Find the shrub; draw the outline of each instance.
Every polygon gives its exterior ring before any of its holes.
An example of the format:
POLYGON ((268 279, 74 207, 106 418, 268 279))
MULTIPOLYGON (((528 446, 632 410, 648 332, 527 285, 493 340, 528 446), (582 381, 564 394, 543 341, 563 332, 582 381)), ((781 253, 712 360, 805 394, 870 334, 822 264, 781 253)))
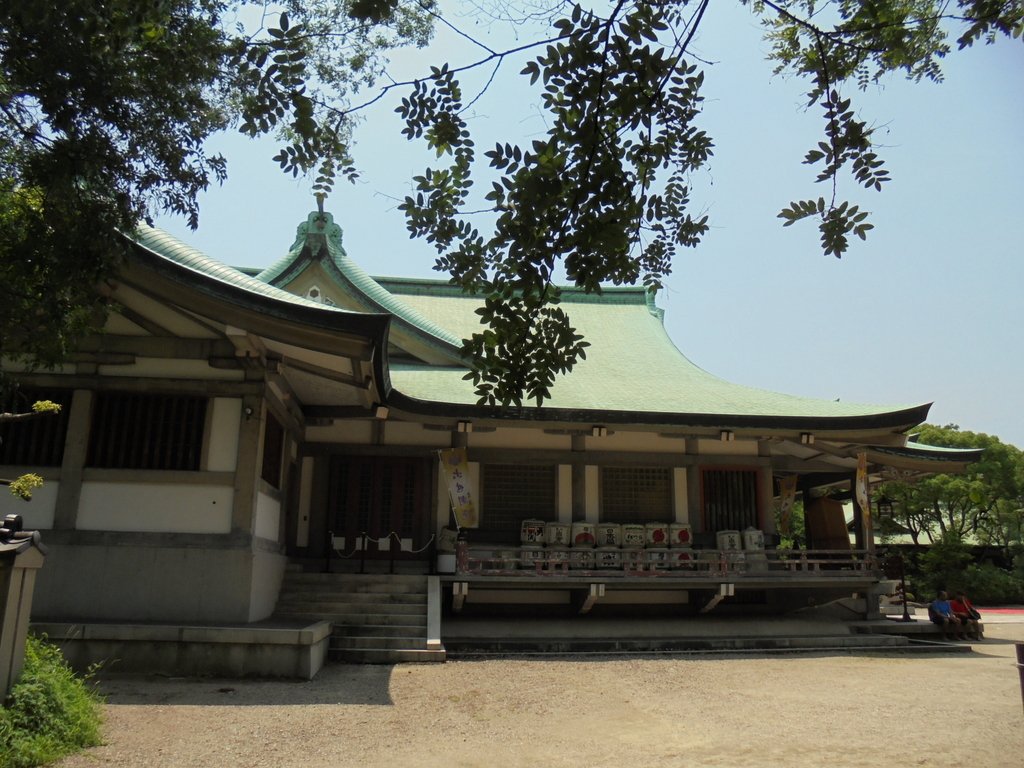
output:
POLYGON ((959 578, 952 582, 950 587, 952 591, 964 590, 971 600, 979 604, 996 605, 1010 603, 1019 603, 1024 597, 1024 583, 1012 573, 988 563, 977 565, 971 564, 959 578))
POLYGON ((58 648, 30 635, 26 644, 24 667, 18 681, 12 688, 4 707, 0 707, 0 768, 24 768, 43 764, 88 746, 99 744, 100 702, 98 695, 71 671, 58 648))

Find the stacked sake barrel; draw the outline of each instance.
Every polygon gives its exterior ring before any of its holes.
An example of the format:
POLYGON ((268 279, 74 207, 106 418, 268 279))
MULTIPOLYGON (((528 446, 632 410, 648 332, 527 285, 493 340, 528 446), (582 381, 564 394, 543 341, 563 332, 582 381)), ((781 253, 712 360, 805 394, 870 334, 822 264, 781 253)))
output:
POLYGON ((669 544, 670 548, 669 559, 670 567, 674 569, 693 567, 694 557, 692 550, 693 537, 691 525, 682 523, 674 523, 669 525, 669 544))
POLYGON ((590 570, 610 570, 619 569, 636 570, 689 567, 692 563, 692 531, 690 525, 678 523, 669 524, 654 522, 645 524, 591 523, 580 521, 572 523, 547 522, 537 519, 526 519, 521 524, 521 562, 524 567, 533 567, 538 560, 553 563, 568 561, 571 569, 590 570))

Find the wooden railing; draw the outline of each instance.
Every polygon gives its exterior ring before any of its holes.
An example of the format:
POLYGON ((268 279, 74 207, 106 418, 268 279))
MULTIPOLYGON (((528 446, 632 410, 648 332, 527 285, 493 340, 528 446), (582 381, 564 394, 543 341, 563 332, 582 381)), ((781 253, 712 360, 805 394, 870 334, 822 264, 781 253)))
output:
POLYGON ((593 577, 644 576, 666 578, 722 577, 786 577, 817 575, 833 577, 881 575, 880 564, 874 552, 863 550, 786 550, 780 549, 733 551, 701 549, 623 549, 613 550, 570 548, 547 549, 529 547, 470 547, 459 573, 468 574, 534 577, 570 576, 593 577), (618 564, 613 566, 614 555, 618 555, 618 564))

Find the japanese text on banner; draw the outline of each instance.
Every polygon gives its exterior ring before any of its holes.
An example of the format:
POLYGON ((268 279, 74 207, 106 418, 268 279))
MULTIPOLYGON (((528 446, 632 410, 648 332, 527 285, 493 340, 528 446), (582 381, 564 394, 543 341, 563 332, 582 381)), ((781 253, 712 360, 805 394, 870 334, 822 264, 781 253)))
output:
POLYGON ((479 524, 479 515, 473 500, 474 495, 471 485, 467 456, 465 448, 455 448, 439 451, 442 468, 448 487, 450 499, 458 528, 477 528, 479 524))

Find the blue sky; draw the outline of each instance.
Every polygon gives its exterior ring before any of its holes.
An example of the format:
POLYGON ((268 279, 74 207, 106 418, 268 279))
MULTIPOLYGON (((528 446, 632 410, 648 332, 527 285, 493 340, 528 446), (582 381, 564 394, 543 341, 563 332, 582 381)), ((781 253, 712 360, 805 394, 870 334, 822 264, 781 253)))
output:
MULTIPOLYGON (((894 405, 934 402, 929 421, 987 433, 1024 448, 1024 214, 1024 45, 1006 41, 951 54, 944 64, 946 82, 914 84, 896 80, 853 98, 875 131, 893 180, 881 193, 863 192, 849 183, 842 191, 871 213, 876 229, 839 260, 821 253, 813 223, 783 229, 776 213, 790 200, 826 194, 800 159, 820 138, 819 110, 804 111, 801 82, 773 77, 756 24, 737 4, 714 4, 697 41, 699 55, 715 63, 706 69, 704 126, 716 143, 715 158, 694 180, 694 204, 710 215, 712 228, 700 246, 680 254, 657 302, 666 310, 666 327, 679 348, 695 363, 726 380, 798 395, 894 405)), ((279 258, 292 243, 296 227, 315 206, 307 181, 285 177, 270 160, 276 146, 224 135, 215 144, 229 159, 229 182, 203 195, 200 229, 192 233, 181 220, 158 219, 157 224, 219 260, 235 265, 264 266, 279 258)), ((400 136, 392 100, 385 99, 368 114, 355 139, 361 181, 336 190, 326 205, 344 231, 346 251, 373 275, 433 276, 434 251, 427 243, 409 240, 397 202, 411 187, 410 177, 431 163, 432 156, 400 136)), ((470 115, 480 152, 498 137, 521 141, 545 129, 535 98, 516 75, 525 60, 510 61, 470 115)), ((426 60, 461 65, 477 55, 462 42, 442 32, 426 60)), ((401 80, 422 66, 423 57, 404 53, 392 71, 401 80)))

